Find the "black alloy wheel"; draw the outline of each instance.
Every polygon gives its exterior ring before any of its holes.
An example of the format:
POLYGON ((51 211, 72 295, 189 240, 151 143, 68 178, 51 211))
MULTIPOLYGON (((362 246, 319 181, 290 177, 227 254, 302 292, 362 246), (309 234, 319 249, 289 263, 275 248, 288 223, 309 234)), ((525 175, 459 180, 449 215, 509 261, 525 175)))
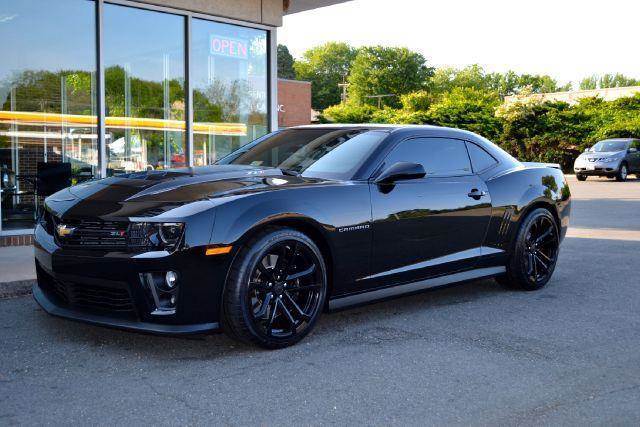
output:
POLYGON ((542 215, 536 217, 530 226, 525 238, 525 253, 524 262, 527 276, 535 283, 539 283, 548 281, 555 265, 559 246, 559 240, 554 219, 542 215))
POLYGON ((323 308, 326 292, 326 275, 324 262, 320 252, 314 242, 305 235, 295 230, 287 229, 269 229, 250 241, 240 254, 232 269, 225 293, 225 304, 223 308, 226 328, 236 338, 268 348, 282 348, 297 342, 310 332, 323 308))
POLYGON ((526 290, 536 290, 545 286, 554 272, 558 257, 560 240, 557 222, 551 213, 547 209, 539 208, 528 214, 520 226, 508 264, 506 277, 500 280, 526 290))

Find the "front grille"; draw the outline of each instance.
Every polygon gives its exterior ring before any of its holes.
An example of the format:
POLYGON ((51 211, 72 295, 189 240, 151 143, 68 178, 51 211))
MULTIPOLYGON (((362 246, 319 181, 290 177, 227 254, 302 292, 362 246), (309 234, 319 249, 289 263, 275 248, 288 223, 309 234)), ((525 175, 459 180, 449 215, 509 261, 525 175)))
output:
POLYGON ((58 236, 63 247, 76 248, 127 249, 127 232, 128 224, 124 222, 103 221, 89 220, 83 219, 81 220, 65 220, 64 225, 73 230, 69 235, 62 237, 58 236))
POLYGON ((130 294, 127 288, 122 288, 102 286, 92 284, 78 283, 70 281, 62 281, 53 277, 37 265, 38 284, 40 288, 60 305, 87 311, 97 311, 121 314, 135 316, 135 308, 130 294))
POLYGON ((93 219, 65 219, 53 218, 56 227, 63 225, 68 230, 68 234, 61 236, 55 227, 56 232, 54 233, 58 242, 63 248, 78 249, 89 249, 136 252, 141 252, 149 249, 150 242, 147 236, 136 225, 121 221, 104 221, 93 219))

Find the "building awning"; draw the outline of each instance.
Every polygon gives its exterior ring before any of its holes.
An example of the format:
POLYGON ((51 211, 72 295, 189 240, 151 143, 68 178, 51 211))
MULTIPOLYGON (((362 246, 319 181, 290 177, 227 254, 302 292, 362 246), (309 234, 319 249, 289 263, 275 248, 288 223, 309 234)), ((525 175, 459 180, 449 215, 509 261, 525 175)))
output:
POLYGON ((297 13, 341 3, 345 3, 352 0, 284 0, 284 13, 285 15, 297 13))

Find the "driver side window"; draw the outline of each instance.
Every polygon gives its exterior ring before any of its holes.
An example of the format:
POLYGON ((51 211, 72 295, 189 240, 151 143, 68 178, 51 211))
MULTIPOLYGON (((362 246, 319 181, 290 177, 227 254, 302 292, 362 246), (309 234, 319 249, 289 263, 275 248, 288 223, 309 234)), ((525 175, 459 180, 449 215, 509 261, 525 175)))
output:
POLYGON ((385 160, 385 167, 388 167, 397 162, 409 162, 422 164, 428 176, 451 176, 470 175, 472 171, 468 154, 464 141, 444 138, 414 138, 403 141, 395 147, 385 160))

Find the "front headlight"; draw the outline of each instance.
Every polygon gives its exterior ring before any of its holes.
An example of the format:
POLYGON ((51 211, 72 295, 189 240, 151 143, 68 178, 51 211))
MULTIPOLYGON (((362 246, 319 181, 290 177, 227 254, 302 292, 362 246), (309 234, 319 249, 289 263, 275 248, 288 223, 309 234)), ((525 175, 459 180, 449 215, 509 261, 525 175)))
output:
POLYGON ((184 223, 173 222, 169 223, 132 223, 129 230, 129 245, 133 247, 146 247, 152 250, 159 251, 164 250, 170 252, 177 250, 180 246, 182 242, 185 228, 184 223))
POLYGON ((606 158, 602 159, 602 162, 605 163, 617 162, 618 161, 622 158, 620 157, 608 157, 610 158, 606 158))

